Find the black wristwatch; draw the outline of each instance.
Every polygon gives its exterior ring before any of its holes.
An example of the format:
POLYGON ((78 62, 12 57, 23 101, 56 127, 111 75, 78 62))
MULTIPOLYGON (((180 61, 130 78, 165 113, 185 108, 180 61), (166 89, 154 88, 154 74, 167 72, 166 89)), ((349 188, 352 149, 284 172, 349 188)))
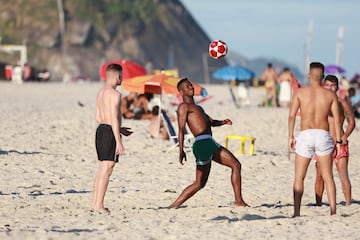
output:
POLYGON ((337 139, 336 144, 342 144, 344 142, 342 140, 338 140, 337 139))

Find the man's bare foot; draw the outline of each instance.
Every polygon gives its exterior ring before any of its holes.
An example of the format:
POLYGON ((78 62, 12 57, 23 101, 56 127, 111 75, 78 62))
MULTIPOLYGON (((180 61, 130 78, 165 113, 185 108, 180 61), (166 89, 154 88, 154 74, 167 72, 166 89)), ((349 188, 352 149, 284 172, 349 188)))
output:
POLYGON ((250 207, 248 204, 243 201, 239 202, 234 202, 234 206, 237 207, 250 207))
POLYGON ((175 209, 179 207, 180 206, 177 206, 173 204, 172 204, 166 208, 170 208, 168 209, 174 208, 175 209))
POLYGON ((110 215, 111 212, 110 211, 108 208, 104 208, 102 209, 97 209, 99 210, 95 209, 91 209, 91 212, 102 214, 110 215))

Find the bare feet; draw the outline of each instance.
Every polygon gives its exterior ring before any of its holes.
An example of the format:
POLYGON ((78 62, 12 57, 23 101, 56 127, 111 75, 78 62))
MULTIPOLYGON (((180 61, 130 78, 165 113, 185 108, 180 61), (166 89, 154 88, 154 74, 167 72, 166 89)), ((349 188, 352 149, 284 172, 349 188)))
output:
POLYGON ((175 209, 180 207, 180 205, 177 205, 174 203, 172 204, 166 208, 170 208, 168 209, 172 208, 176 208, 175 209))
POLYGON ((239 202, 234 202, 234 206, 237 207, 250 207, 248 204, 243 201, 239 202))
POLYGON ((102 214, 110 215, 111 212, 110 211, 108 208, 105 208, 101 209, 98 210, 96 209, 91 209, 91 212, 95 213, 102 214))

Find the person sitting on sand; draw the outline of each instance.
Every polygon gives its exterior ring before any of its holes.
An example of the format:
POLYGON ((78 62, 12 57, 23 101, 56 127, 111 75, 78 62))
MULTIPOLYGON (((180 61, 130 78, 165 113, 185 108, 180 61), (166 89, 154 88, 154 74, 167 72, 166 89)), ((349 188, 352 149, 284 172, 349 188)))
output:
POLYGON ((121 104, 121 108, 122 116, 126 119, 137 119, 135 120, 151 119, 152 115, 148 108, 149 99, 148 99, 147 95, 143 94, 138 95, 137 93, 133 92, 131 92, 131 93, 123 98, 121 104))
POLYGON ((161 116, 159 119, 159 106, 157 105, 153 107, 152 112, 152 117, 150 120, 149 130, 149 134, 151 138, 158 138, 164 140, 169 140, 169 136, 167 127, 166 127, 162 118, 161 116), (160 121, 160 125, 159 123, 158 121, 160 121))
POLYGON ((206 185, 211 167, 211 160, 231 168, 231 181, 235 197, 234 206, 248 206, 243 199, 241 190, 241 164, 233 154, 227 149, 215 142, 212 137, 211 127, 221 126, 226 124, 231 126, 233 122, 229 119, 219 120, 215 120, 206 114, 202 107, 194 103, 194 88, 192 84, 187 78, 183 78, 178 82, 177 86, 179 93, 183 96, 183 101, 177 108, 179 151, 179 161, 183 166, 183 160, 187 161, 184 149, 184 130, 187 123, 195 139, 195 141, 192 147, 196 160, 196 177, 195 182, 185 188, 178 198, 168 207, 172 208, 176 208, 183 204, 187 200, 206 185))

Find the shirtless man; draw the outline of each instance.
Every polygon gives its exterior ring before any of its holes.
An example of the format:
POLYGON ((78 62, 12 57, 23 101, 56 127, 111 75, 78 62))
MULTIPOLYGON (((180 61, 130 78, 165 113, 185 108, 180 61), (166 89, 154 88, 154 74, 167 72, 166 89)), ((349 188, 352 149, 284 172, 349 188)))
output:
POLYGON ((208 179, 211 167, 211 160, 231 168, 231 181, 235 197, 234 206, 248 206, 244 201, 242 197, 241 184, 241 164, 231 152, 214 141, 212 135, 211 127, 220 126, 225 124, 232 125, 232 121, 228 119, 222 120, 215 120, 208 116, 201 107, 194 103, 194 89, 192 83, 186 78, 180 80, 177 86, 179 92, 183 98, 183 102, 178 107, 178 120, 179 160, 180 164, 183 164, 183 160, 187 161, 186 155, 183 149, 184 145, 184 131, 186 123, 187 123, 192 133, 195 137, 195 141, 192 148, 196 159, 196 177, 195 182, 185 188, 178 198, 168 207, 173 208, 177 208, 202 188, 204 187, 208 179))
MULTIPOLYGON (((342 137, 341 151, 338 156, 334 156, 334 161, 341 181, 343 193, 344 193, 346 205, 351 205, 351 185, 348 173, 348 161, 349 157, 348 140, 347 140, 349 136, 352 132, 355 127, 355 122, 351 107, 344 99, 338 97, 338 101, 340 116, 341 133, 342 137), (344 132, 343 126, 346 119, 347 127, 344 132)), ((320 169, 316 166, 316 178, 315 187, 316 201, 316 205, 321 206, 322 202, 322 197, 324 190, 324 181, 320 169)), ((339 82, 337 77, 333 75, 327 75, 324 81, 323 87, 330 90, 335 93, 338 91, 339 86, 339 82)), ((335 142, 336 139, 335 136, 335 127, 333 121, 333 117, 330 115, 328 119, 330 129, 330 133, 335 142)), ((336 152, 333 153, 336 154, 336 152)))
POLYGON ((272 107, 277 107, 276 98, 276 89, 277 75, 275 71, 272 67, 272 63, 268 63, 267 67, 263 73, 261 78, 265 83, 266 93, 264 101, 264 107, 268 107, 268 101, 270 94, 272 97, 272 107))
POLYGON ((293 188, 294 206, 294 217, 300 216, 300 210, 301 200, 304 189, 304 179, 311 159, 315 152, 318 157, 317 164, 321 171, 325 183, 331 215, 336 214, 336 192, 332 169, 332 155, 334 147, 334 143, 329 131, 328 115, 331 113, 334 120, 334 127, 336 143, 336 147, 339 154, 341 141, 340 118, 337 96, 332 92, 322 87, 321 82, 324 76, 324 65, 318 62, 312 62, 310 66, 309 78, 310 86, 298 89, 293 96, 288 119, 289 143, 289 149, 292 150, 295 148, 295 175, 293 188), (296 141, 294 137, 294 130, 296 115, 300 108, 301 119, 300 126, 301 131, 296 141))
POLYGON ((117 64, 110 64, 107 68, 106 72, 107 76, 107 79, 103 87, 98 91, 96 102, 96 119, 99 125, 96 131, 96 148, 99 161, 97 176, 95 177, 93 194, 92 209, 94 211, 105 213, 111 213, 108 209, 104 207, 104 199, 108 184, 115 164, 118 160, 119 155, 123 154, 124 150, 120 133, 121 133, 127 136, 132 133, 125 128, 121 128, 121 115, 120 110, 121 94, 116 89, 117 86, 121 84, 122 78, 122 67, 117 64))

